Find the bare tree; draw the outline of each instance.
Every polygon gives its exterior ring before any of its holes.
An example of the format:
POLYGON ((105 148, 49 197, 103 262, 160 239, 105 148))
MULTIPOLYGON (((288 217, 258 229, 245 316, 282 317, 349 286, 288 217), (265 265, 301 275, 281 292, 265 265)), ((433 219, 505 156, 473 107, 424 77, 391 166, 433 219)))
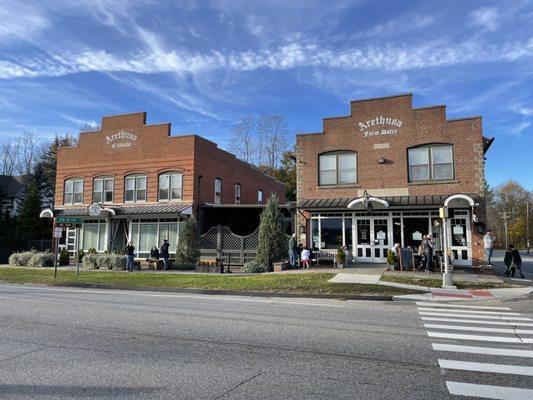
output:
POLYGON ((20 174, 30 174, 34 165, 35 161, 38 157, 37 138, 32 131, 26 131, 17 139, 18 143, 18 153, 17 172, 20 174))
POLYGON ((288 148, 287 135, 288 137, 288 130, 285 117, 277 115, 264 115, 259 118, 258 125, 258 134, 261 151, 261 158, 260 163, 265 165, 268 173, 272 174, 279 164, 283 154, 288 148))
POLYGON ((257 164, 259 157, 257 138, 255 131, 256 125, 256 120, 254 116, 249 115, 237 122, 232 131, 230 150, 239 158, 251 164, 257 164))
POLYGON ((18 163, 19 149, 18 151, 19 142, 15 140, 11 140, 2 142, 0 146, 0 174, 5 175, 13 175, 18 167, 18 163))

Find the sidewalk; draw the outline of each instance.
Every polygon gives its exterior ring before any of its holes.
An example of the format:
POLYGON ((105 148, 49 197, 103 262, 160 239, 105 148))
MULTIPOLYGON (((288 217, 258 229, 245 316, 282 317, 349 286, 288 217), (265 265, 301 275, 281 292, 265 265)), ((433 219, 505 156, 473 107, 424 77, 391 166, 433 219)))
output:
MULTIPOLYGON (((533 287, 502 288, 470 290, 466 289, 445 289, 426 286, 383 281, 381 279, 382 275, 388 270, 388 266, 384 265, 366 265, 364 266, 341 270, 335 270, 338 274, 328 282, 335 283, 344 283, 373 284, 398 288, 418 290, 426 293, 418 294, 393 296, 394 301, 409 300, 444 301, 483 300, 496 299, 506 299, 527 296, 533 292, 533 287)), ((508 282, 495 275, 473 273, 466 271, 456 271, 453 278, 455 282, 462 282, 502 284, 508 282)), ((395 276, 414 277, 422 280, 427 279, 443 279, 440 273, 427 274, 419 272, 405 272, 391 271, 386 273, 395 276)))

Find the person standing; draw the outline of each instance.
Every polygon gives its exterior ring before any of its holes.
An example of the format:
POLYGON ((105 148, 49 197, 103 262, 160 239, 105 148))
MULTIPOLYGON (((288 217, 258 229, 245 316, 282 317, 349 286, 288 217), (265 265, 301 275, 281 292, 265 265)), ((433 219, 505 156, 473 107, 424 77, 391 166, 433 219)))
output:
POLYGON ((301 256, 302 264, 302 268, 304 268, 309 269, 309 262, 311 253, 308 247, 305 247, 302 251, 301 256))
POLYGON ((491 266, 491 259, 493 251, 493 248, 495 240, 495 235, 494 237, 493 232, 490 228, 485 235, 483 239, 484 247, 486 265, 491 266))
POLYGON ((505 253, 504 260, 504 261, 505 266, 506 264, 507 270, 504 275, 505 276, 509 277, 511 273, 511 268, 513 261, 513 255, 512 253, 513 245, 510 245, 506 251, 505 253))
POLYGON ((163 269, 164 271, 168 270, 169 250, 169 244, 167 239, 164 239, 163 243, 161 246, 160 251, 160 255, 162 259, 163 257, 163 269))
POLYGON ((130 272, 132 272, 134 267, 134 252, 135 248, 130 241, 127 245, 126 248, 126 269, 130 272))
POLYGON ((423 251, 425 260, 425 272, 427 273, 431 273, 432 271, 433 252, 434 248, 434 243, 432 238, 432 234, 428 234, 422 242, 423 251))
POLYGON ((508 246, 512 257, 512 264, 510 272, 511 277, 514 277, 515 273, 515 269, 518 272, 521 278, 525 278, 525 277, 522 273, 521 269, 522 263, 522 259, 518 250, 512 244, 508 246))
POLYGON ((297 246, 296 235, 297 234, 293 233, 289 241, 289 252, 288 250, 289 260, 291 268, 295 268, 296 266, 297 246))

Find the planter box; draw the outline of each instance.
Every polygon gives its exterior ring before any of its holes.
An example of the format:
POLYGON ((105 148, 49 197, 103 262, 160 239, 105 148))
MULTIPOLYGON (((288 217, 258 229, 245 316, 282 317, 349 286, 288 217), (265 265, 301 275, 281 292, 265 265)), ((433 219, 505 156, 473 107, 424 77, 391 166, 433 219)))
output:
POLYGON ((278 272, 286 270, 290 269, 289 268, 289 263, 286 261, 282 261, 284 262, 276 262, 273 264, 273 268, 274 272, 278 272))
POLYGON ((195 269, 195 272, 202 273, 219 273, 221 272, 221 268, 220 266, 212 265, 207 266, 201 265, 197 265, 195 269))

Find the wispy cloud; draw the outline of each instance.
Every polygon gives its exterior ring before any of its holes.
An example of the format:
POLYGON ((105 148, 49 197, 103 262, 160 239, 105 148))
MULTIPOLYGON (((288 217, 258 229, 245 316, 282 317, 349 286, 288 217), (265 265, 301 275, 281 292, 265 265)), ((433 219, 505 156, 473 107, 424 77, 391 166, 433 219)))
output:
POLYGON ((60 76, 76 73, 89 72, 130 72, 149 74, 170 72, 179 73, 199 73, 222 69, 241 71, 249 71, 261 69, 284 70, 305 67, 325 67, 346 70, 367 70, 402 71, 426 68, 474 63, 504 61, 515 61, 531 57, 533 53, 533 37, 528 40, 503 43, 493 45, 475 40, 470 40, 454 45, 436 42, 412 46, 371 46, 341 50, 332 50, 312 44, 295 43, 279 47, 272 50, 223 53, 219 51, 214 51, 203 54, 177 50, 163 51, 159 47, 126 56, 119 56, 103 50, 91 50, 76 54, 59 55, 55 54, 38 57, 18 59, 16 61, 0 60, 0 78, 5 79, 23 77, 60 76))
POLYGON ((7 0, 2 0, 2 4, 0 8, 0 41, 24 40, 27 41, 31 40, 39 33, 50 25, 50 21, 43 10, 37 6, 29 4, 26 2, 7 0))
POLYGON ((475 24, 486 30, 493 31, 497 30, 499 28, 501 19, 497 8, 493 7, 485 7, 473 11, 471 14, 472 19, 475 24))

